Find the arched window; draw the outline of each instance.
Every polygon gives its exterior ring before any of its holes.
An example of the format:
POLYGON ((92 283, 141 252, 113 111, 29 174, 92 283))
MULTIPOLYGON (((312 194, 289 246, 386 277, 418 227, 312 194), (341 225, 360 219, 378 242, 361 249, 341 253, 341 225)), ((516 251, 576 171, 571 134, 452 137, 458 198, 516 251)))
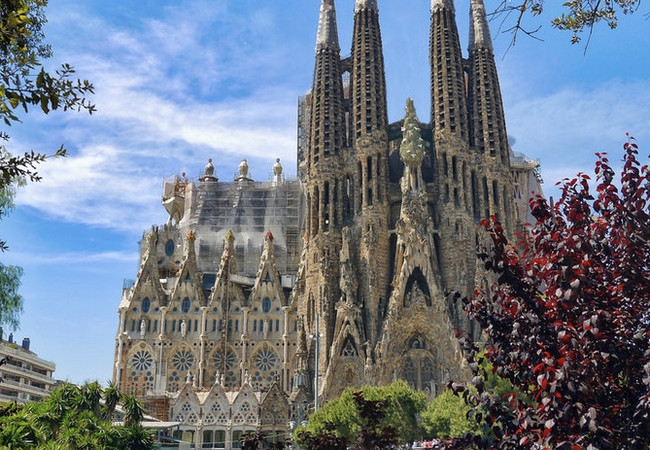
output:
POLYGON ((165 254, 169 257, 171 257, 173 255, 175 248, 175 244, 173 240, 172 239, 168 239, 165 245, 165 254))
POLYGON ((414 349, 424 349, 425 345, 423 339, 419 336, 415 335, 417 336, 412 337, 410 341, 409 342, 409 348, 414 349))
POLYGON ((271 299, 268 297, 263 298, 262 307, 264 313, 269 313, 271 308, 271 299))
POLYGON ((146 314, 150 310, 151 302, 149 298, 150 297, 145 297, 142 301, 142 303, 141 308, 142 312, 146 314))
POLYGON ((433 380, 434 382, 434 370, 433 361, 429 357, 425 357, 421 363, 421 376, 422 388, 423 390, 432 389, 431 386, 433 380))
POLYGON ((417 373, 415 365, 411 358, 406 358, 403 368, 403 377, 406 382, 414 389, 418 389, 417 382, 417 373))
POLYGON ((190 309, 190 302, 191 304, 189 297, 185 297, 182 302, 182 312, 184 313, 188 313, 190 309))

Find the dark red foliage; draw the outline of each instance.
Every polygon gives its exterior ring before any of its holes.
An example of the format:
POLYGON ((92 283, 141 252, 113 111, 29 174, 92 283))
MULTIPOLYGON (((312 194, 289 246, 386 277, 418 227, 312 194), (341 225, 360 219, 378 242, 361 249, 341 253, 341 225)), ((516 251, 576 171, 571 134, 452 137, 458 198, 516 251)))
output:
POLYGON ((625 145, 624 162, 619 182, 604 153, 597 155, 595 195, 590 194, 589 176, 582 174, 561 184, 562 198, 553 206, 539 195, 530 201, 537 223, 520 236, 516 246, 509 242, 495 217, 483 223, 493 244, 481 256, 487 269, 499 278, 489 294, 477 292, 475 299, 465 299, 467 311, 482 327, 488 339, 486 356, 497 374, 511 381, 530 400, 521 402, 513 395, 497 399, 484 390, 476 355, 477 347, 467 336, 460 339, 476 376, 474 381, 478 394, 468 389, 462 394, 483 413, 495 439, 489 442, 469 437, 465 445, 486 448, 551 448, 576 450, 589 448, 646 449, 650 446, 650 171, 637 160, 638 148, 632 137, 625 145))

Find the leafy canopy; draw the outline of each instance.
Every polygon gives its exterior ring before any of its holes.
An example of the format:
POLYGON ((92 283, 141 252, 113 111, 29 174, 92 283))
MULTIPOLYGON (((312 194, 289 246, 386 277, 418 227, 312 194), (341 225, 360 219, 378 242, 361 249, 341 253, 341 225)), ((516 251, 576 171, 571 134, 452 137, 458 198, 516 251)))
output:
POLYGON ((79 386, 67 384, 52 392, 50 396, 41 403, 31 402, 24 405, 8 404, 0 404, 0 448, 34 449, 38 448, 67 449, 92 449, 105 448, 129 450, 148 450, 154 448, 152 434, 140 425, 142 414, 142 407, 133 397, 119 394, 118 390, 112 386, 103 389, 98 383, 94 382, 79 386), (114 426, 112 422, 117 402, 122 402, 125 418, 125 426, 114 426))
MULTIPOLYGON (((562 2, 563 11, 560 16, 553 19, 551 25, 555 28, 561 30, 567 30, 572 32, 571 43, 577 43, 581 41, 582 33, 587 32, 590 37, 596 24, 603 22, 612 29, 618 26, 620 16, 635 13, 640 6, 642 0, 570 0, 562 2)), ((529 28, 524 23, 527 14, 538 16, 543 12, 546 0, 501 0, 493 14, 502 18, 506 24, 510 16, 514 16, 514 24, 505 30, 512 33, 513 37, 512 43, 514 44, 519 32, 533 37, 541 27, 529 28)))
POLYGON ((342 445, 342 449, 355 444, 362 448, 388 448, 381 445, 388 445, 392 442, 410 442, 422 436, 417 418, 427 405, 425 393, 414 391, 401 379, 385 387, 373 387, 367 386, 358 392, 347 388, 339 398, 330 401, 310 417, 307 425, 296 430, 299 443, 308 448, 320 448, 324 445, 342 445))
MULTIPOLYGON (((477 391, 465 390, 464 394, 470 405, 487 412, 487 419, 494 437, 493 448, 551 448, 576 450, 591 448, 649 448, 650 437, 650 169, 639 162, 637 145, 632 138, 624 145, 625 155, 619 181, 605 154, 597 154, 595 193, 591 192, 589 176, 583 174, 563 182, 561 200, 551 206, 540 196, 531 200, 532 213, 537 220, 515 245, 509 242, 496 218, 484 223, 492 244, 481 256, 487 269, 499 277, 491 291, 465 301, 469 315, 480 323, 489 343, 486 356, 496 373, 530 396, 532 401, 519 401, 516 394, 497 396, 487 389, 477 363, 477 345, 466 335, 461 340, 475 377, 472 382, 477 391)), ((463 386, 455 385, 457 392, 463 391, 463 386)))
MULTIPOLYGON (((44 12, 48 0, 3 0, 0 4, 0 118, 7 127, 19 122, 21 113, 27 113, 32 107, 36 107, 46 114, 54 110, 84 110, 91 114, 95 111, 95 106, 86 99, 87 95, 95 93, 93 85, 87 80, 74 79, 75 69, 68 64, 64 64, 52 73, 46 71, 42 64, 43 60, 52 56, 51 47, 44 42, 43 26, 47 22, 44 12)), ((20 179, 31 181, 41 180, 36 171, 36 166, 47 158, 46 153, 31 150, 22 152, 22 156, 14 156, 4 150, 0 156, 0 188, 13 183, 20 179)), ((65 156, 65 148, 62 146, 53 152, 54 156, 65 156)), ((0 130, 0 139, 6 141, 10 140, 7 131, 0 130)))

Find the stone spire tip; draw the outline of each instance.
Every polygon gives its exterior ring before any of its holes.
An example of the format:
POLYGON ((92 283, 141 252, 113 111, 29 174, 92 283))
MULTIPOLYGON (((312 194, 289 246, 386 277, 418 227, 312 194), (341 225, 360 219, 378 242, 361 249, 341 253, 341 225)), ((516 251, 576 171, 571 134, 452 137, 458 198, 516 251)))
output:
POLYGON ((355 14, 364 9, 368 9, 376 11, 378 11, 378 7, 377 0, 356 0, 355 5, 355 11, 354 9, 355 14))
POLYGON ((320 11, 320 15, 318 29, 316 47, 316 51, 326 48, 334 50, 338 52, 340 48, 338 40, 338 35, 334 0, 322 0, 320 11))
POLYGON ((486 12, 483 0, 471 0, 470 13, 470 32, 469 49, 473 50, 477 48, 485 48, 492 49, 492 44, 486 12))
POLYGON ((449 9, 454 13, 455 13, 455 9, 453 0, 431 0, 431 10, 433 11, 441 8, 445 8, 449 9))

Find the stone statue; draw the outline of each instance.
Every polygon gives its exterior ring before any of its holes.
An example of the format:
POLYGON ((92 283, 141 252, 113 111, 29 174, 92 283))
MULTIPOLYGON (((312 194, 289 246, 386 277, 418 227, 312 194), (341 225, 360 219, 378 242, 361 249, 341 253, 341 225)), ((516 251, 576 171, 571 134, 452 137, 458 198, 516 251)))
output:
POLYGON ((239 173, 241 178, 248 178, 249 168, 249 166, 246 159, 243 159, 239 165, 238 168, 239 173))
POLYGON ((183 319, 180 325, 181 336, 184 338, 186 335, 186 323, 183 319))
POLYGON ((276 158, 276 162, 273 166, 273 173, 276 177, 281 176, 283 172, 283 168, 280 162, 280 158, 276 158))

